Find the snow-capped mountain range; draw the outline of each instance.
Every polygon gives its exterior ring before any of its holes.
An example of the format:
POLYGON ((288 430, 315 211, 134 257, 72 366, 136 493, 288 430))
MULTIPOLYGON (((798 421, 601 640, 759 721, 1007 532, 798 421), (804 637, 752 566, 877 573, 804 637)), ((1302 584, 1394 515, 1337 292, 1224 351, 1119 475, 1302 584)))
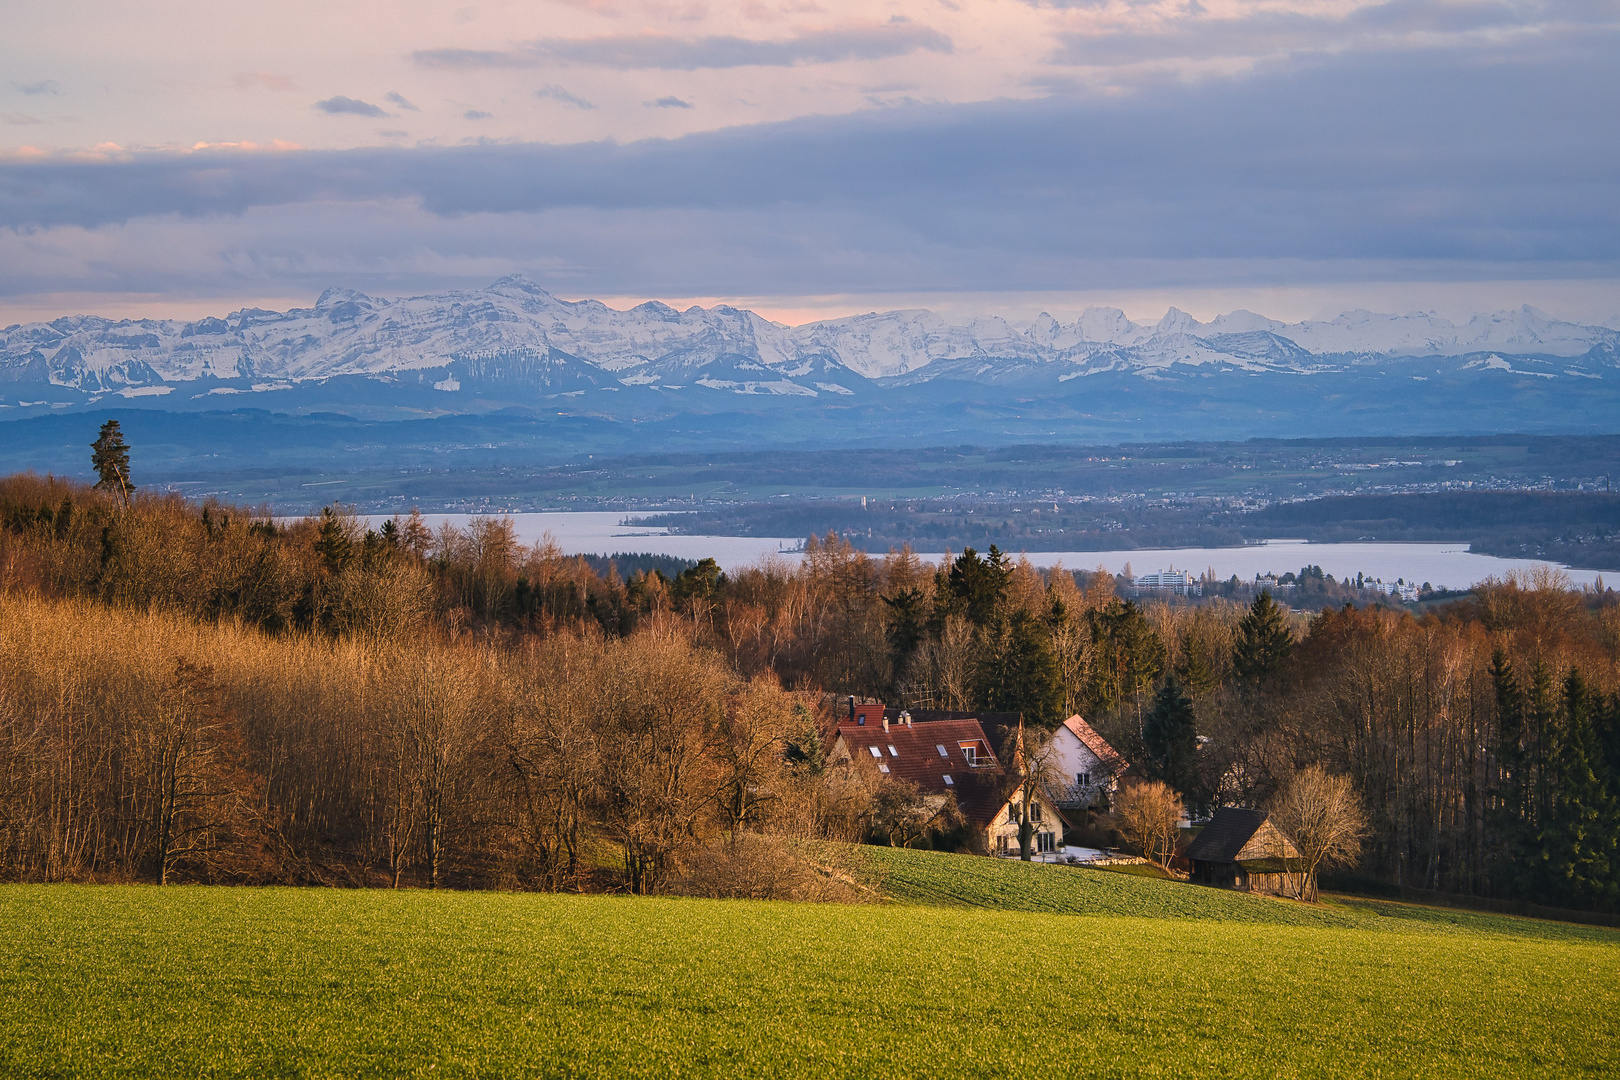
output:
POLYGON ((578 395, 594 390, 685 391, 835 400, 943 380, 1075 391, 1074 381, 1109 372, 1159 380, 1215 374, 1291 376, 1373 371, 1416 378, 1471 372, 1569 381, 1617 378, 1620 330, 1561 321, 1530 307, 1473 318, 1459 325, 1431 314, 1391 315, 1352 310, 1330 321, 1285 323, 1240 310, 1203 323, 1174 308, 1154 325, 1137 325, 1116 308, 1090 308, 1069 324, 1044 314, 1026 325, 986 316, 959 326, 927 310, 890 311, 788 327, 728 305, 679 311, 654 301, 621 312, 596 301, 562 301, 522 278, 509 277, 483 290, 387 300, 334 288, 311 307, 279 312, 250 309, 191 322, 74 316, 0 330, 0 404, 11 408, 90 403, 111 395, 232 404, 215 395, 267 395, 340 378, 435 393, 436 407, 454 411, 457 394, 506 395, 513 403, 578 395))

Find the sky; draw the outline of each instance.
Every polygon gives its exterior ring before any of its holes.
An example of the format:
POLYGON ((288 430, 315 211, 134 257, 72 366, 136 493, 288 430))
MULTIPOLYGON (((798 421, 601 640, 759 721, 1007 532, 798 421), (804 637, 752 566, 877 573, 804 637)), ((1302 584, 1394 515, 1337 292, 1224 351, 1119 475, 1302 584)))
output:
POLYGON ((74 313, 192 317, 248 306, 305 306, 330 285, 390 296, 476 287, 517 272, 564 298, 741 304, 788 322, 894 307, 929 306, 948 314, 1070 315, 1098 303, 1152 320, 1173 304, 1201 318, 1242 307, 1285 319, 1327 317, 1352 307, 1461 315, 1530 304, 1564 318, 1620 325, 1620 0, 746 0, 539 0, 469 4, 54 0, 14 0, 0 42, 0 324, 74 313))

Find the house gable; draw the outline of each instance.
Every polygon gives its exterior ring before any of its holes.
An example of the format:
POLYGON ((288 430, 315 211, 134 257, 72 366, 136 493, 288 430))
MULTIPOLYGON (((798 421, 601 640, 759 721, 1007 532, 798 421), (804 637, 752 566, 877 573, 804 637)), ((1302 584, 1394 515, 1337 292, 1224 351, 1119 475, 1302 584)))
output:
POLYGON ((1282 832, 1266 818, 1237 854, 1235 861, 1242 862, 1281 859, 1296 859, 1300 857, 1297 850, 1282 832))
POLYGON ((1280 858, 1297 859, 1299 853, 1263 811, 1246 808, 1225 807, 1217 810, 1209 823, 1184 851, 1185 857, 1196 862, 1229 863, 1280 858))
POLYGON ((1116 777, 1129 770, 1129 764, 1106 740, 1078 715, 1073 715, 1067 719, 1059 729, 1057 736, 1083 753, 1110 776, 1116 777))

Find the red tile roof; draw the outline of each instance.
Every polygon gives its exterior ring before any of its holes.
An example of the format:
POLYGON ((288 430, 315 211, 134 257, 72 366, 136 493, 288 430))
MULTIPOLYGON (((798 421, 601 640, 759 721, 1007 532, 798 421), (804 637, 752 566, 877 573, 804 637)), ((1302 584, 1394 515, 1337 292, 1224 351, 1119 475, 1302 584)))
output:
POLYGON ((987 826, 1007 800, 1002 790, 1007 778, 980 723, 975 719, 939 720, 908 725, 891 722, 886 733, 881 722, 871 721, 861 726, 844 719, 838 724, 834 738, 842 737, 853 758, 869 758, 887 765, 890 776, 914 783, 921 793, 929 795, 953 794, 965 817, 980 827, 987 826), (961 743, 977 743, 983 748, 978 759, 990 763, 970 767, 961 743), (871 749, 876 748, 881 756, 873 757, 871 749), (953 783, 944 783, 948 775, 953 783))
POLYGON ((1105 766, 1111 774, 1118 776, 1129 769, 1129 763, 1098 733, 1077 714, 1067 719, 1063 726, 1073 733, 1105 766))

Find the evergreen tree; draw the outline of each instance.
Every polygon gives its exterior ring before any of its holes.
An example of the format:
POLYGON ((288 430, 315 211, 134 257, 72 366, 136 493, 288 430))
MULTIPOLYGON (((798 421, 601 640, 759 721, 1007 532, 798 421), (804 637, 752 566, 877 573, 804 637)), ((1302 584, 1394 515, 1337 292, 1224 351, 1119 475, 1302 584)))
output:
POLYGON ((948 610, 963 614, 977 627, 983 628, 991 623, 999 608, 1012 572, 1002 552, 993 544, 987 558, 981 558, 973 548, 967 548, 952 564, 943 584, 948 610))
POLYGON ((323 509, 316 541, 314 547, 329 573, 341 573, 353 559, 353 544, 333 508, 329 506, 323 509))
POLYGON ((1182 669, 1182 680, 1187 690, 1196 697, 1203 698, 1218 688, 1220 681, 1208 644, 1201 636, 1193 636, 1186 644, 1182 669))
POLYGON ((680 599, 715 600, 726 583, 726 577, 714 558, 707 557, 677 575, 673 584, 674 595, 680 599))
POLYGON ((1020 713, 1033 725, 1047 729, 1053 728, 1062 721, 1063 692, 1061 678, 1046 629, 1040 621, 1021 610, 986 631, 976 665, 976 695, 983 708, 995 711, 1020 713))
POLYGON ((1605 698, 1593 695, 1592 720, 1597 742, 1602 752, 1602 773, 1612 795, 1620 801, 1620 691, 1605 698))
POLYGON ((1269 590, 1263 590, 1255 599, 1248 612, 1240 622, 1233 658, 1234 669, 1240 680, 1256 685, 1275 675, 1291 653, 1293 646, 1293 635, 1288 625, 1284 609, 1273 600, 1269 590))
POLYGON ((1193 704, 1179 680, 1172 674, 1165 679, 1157 692, 1152 706, 1143 720, 1142 735, 1145 768, 1149 778, 1163 781, 1172 788, 1185 794, 1192 792, 1197 785, 1197 735, 1193 704))
POLYGON ((109 419, 101 426, 97 440, 92 445, 92 465, 99 478, 94 488, 115 492, 122 496, 126 504, 135 487, 130 480, 129 449, 122 435, 119 421, 109 419))
POLYGON ((1087 611, 1087 621, 1092 641, 1091 683, 1087 697, 1092 708, 1107 711, 1136 700, 1156 683, 1163 672, 1169 651, 1133 601, 1116 599, 1103 608, 1087 611))
POLYGON ((1488 814, 1497 869, 1493 874, 1509 891, 1522 892, 1527 884, 1525 873, 1535 831, 1533 797, 1526 728, 1527 703, 1508 657, 1500 647, 1493 654, 1490 672, 1493 684, 1497 714, 1496 739, 1492 749, 1496 765, 1492 804, 1488 814))
POLYGON ((1565 721, 1552 766, 1556 781, 1547 822, 1541 836, 1540 864, 1546 890, 1559 903, 1579 907, 1612 907, 1620 898, 1620 884, 1615 875, 1617 857, 1620 853, 1620 809, 1599 772, 1602 754, 1591 719, 1592 694, 1577 671, 1571 671, 1565 682, 1565 721))
POLYGON ((901 590, 892 597, 883 597, 884 602, 889 610, 889 624, 886 635, 893 652, 894 669, 897 674, 903 673, 908 663, 923 639, 926 627, 926 620, 924 614, 925 596, 921 589, 911 588, 901 590))
POLYGON ((1531 686, 1525 713, 1525 735, 1531 799, 1530 818, 1534 828, 1541 828, 1550 818, 1556 784, 1555 769, 1560 742, 1559 717, 1561 703, 1551 670, 1545 661, 1538 661, 1532 672, 1531 686))

